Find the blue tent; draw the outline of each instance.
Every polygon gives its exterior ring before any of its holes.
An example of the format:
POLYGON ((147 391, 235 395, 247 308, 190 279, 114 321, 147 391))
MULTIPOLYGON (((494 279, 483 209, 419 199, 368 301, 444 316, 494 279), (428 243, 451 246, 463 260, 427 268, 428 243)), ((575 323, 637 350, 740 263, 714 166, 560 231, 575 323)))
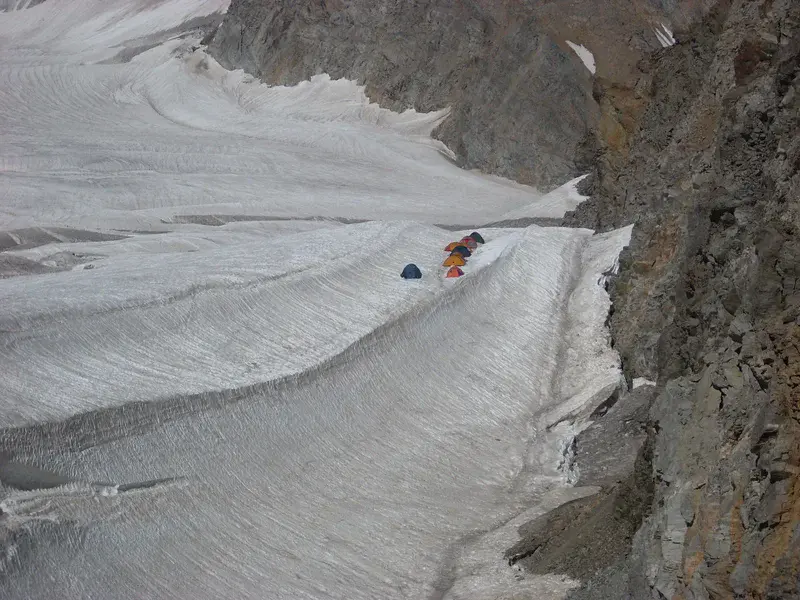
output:
POLYGON ((455 253, 460 254, 463 258, 467 258, 471 256, 471 252, 467 247, 463 245, 458 245, 460 246, 456 246, 452 251, 451 254, 455 253))
POLYGON ((422 278, 422 274, 419 268, 413 263, 408 263, 410 264, 406 265, 401 274, 401 277, 405 279, 417 279, 422 278))

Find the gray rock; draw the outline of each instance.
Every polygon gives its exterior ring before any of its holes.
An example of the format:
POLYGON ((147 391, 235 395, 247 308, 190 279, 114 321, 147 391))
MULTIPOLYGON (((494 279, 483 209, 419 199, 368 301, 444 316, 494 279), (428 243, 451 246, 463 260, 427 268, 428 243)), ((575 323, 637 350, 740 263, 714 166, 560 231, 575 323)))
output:
POLYGON ((648 96, 645 108, 634 117, 639 129, 622 156, 607 146, 598 161, 591 200, 565 219, 568 224, 610 228, 636 221, 631 245, 622 258, 619 276, 611 285, 613 302, 612 332, 628 376, 656 376, 662 388, 649 411, 657 426, 653 454, 654 502, 625 559, 589 579, 573 598, 799 598, 800 421, 796 399, 800 393, 800 333, 795 295, 800 279, 800 161, 800 105, 795 98, 800 79, 800 4, 787 0, 775 0, 766 11, 759 4, 736 0, 720 4, 675 47, 656 55, 644 68, 648 96), (756 35, 757 31, 779 31, 775 38, 756 35))
POLYGON ((593 417, 594 423, 579 434, 575 440, 573 468, 579 475, 576 485, 610 487, 627 479, 634 470, 635 462, 646 439, 650 405, 655 395, 656 388, 652 386, 642 386, 630 392, 623 392, 618 401, 599 418, 593 417))

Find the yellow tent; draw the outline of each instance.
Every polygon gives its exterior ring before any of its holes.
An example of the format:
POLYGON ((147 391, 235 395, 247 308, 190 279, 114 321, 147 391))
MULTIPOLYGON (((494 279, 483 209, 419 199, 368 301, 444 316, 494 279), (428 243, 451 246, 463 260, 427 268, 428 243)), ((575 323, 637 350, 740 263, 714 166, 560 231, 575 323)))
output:
POLYGON ((443 262, 443 266, 447 267, 456 266, 464 266, 466 263, 465 259, 459 254, 455 253, 457 254, 452 254, 443 262))

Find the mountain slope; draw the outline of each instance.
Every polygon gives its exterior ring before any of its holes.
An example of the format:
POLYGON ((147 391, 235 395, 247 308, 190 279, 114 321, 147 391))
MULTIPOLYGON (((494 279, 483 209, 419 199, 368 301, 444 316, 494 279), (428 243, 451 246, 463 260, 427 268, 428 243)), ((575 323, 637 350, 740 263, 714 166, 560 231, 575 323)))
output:
POLYGON ((242 68, 269 83, 292 84, 322 72, 364 83, 370 99, 395 110, 412 107, 423 112, 450 107, 450 116, 434 134, 454 151, 461 166, 476 168, 549 189, 588 169, 594 148, 593 133, 598 123, 598 108, 591 96, 591 74, 567 41, 587 47, 597 64, 597 76, 614 81, 627 81, 643 53, 661 46, 657 32, 664 22, 689 20, 703 3, 635 1, 607 0, 589 3, 571 0, 553 2, 474 0, 459 2, 424 0, 411 3, 404 0, 233 0, 223 23, 210 42, 210 52, 227 68, 242 68))

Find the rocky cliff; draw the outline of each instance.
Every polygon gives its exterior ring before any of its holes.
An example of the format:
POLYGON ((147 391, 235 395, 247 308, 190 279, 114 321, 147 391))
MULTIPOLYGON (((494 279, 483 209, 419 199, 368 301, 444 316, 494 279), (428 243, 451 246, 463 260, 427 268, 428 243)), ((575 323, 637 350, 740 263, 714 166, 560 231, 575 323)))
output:
POLYGON ((293 84, 321 72, 365 83, 368 96, 387 108, 427 111, 449 107, 452 113, 434 134, 454 151, 461 166, 480 169, 544 188, 553 187, 588 169, 594 152, 594 135, 600 112, 591 95, 591 73, 566 42, 585 45, 593 52, 598 75, 613 81, 627 81, 640 56, 660 46, 661 22, 667 15, 678 21, 690 18, 701 3, 687 0, 596 0, 589 2, 574 0, 463 0, 233 0, 222 25, 209 41, 210 52, 227 68, 242 68, 269 83, 293 84))
MULTIPOLYGON (((605 229, 636 221, 631 246, 624 253, 619 277, 613 283, 612 331, 629 378, 645 377, 659 382, 650 409, 654 495, 650 513, 635 536, 630 556, 590 580, 575 598, 800 598, 800 85, 800 4, 793 0, 720 0, 702 23, 683 34, 683 43, 649 57, 635 86, 626 90, 638 109, 628 113, 630 142, 625 148, 606 146, 597 158, 592 199, 567 218, 567 222, 605 229)), ((602 104, 608 90, 594 90, 602 104)))

